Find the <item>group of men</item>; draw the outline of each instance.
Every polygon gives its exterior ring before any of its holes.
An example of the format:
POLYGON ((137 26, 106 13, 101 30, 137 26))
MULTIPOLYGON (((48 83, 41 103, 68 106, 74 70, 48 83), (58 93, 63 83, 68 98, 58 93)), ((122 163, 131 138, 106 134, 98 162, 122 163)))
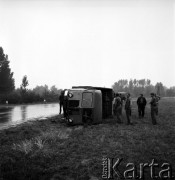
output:
MULTIPOLYGON (((118 123, 122 123, 122 119, 121 119, 123 104, 125 101, 124 109, 125 107, 126 116, 127 120, 127 124, 129 125, 133 124, 131 122, 131 116, 132 102, 131 97, 129 93, 126 95, 126 99, 124 101, 123 99, 119 93, 117 93, 114 95, 113 106, 113 113, 115 120, 116 118, 118 123)), ((151 93, 151 102, 150 100, 151 112, 152 124, 155 125, 157 124, 156 117, 157 114, 158 116, 158 102, 160 99, 161 98, 154 93, 151 93)), ((146 98, 142 95, 144 94, 140 94, 140 98, 139 96, 137 100, 138 112, 139 118, 144 118, 145 112, 145 108, 147 103, 146 98)))

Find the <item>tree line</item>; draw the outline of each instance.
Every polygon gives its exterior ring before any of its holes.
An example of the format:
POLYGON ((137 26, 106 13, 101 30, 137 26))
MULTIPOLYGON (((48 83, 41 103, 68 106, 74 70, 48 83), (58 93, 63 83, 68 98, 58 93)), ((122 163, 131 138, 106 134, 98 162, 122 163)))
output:
POLYGON ((147 97, 149 97, 151 92, 153 92, 162 97, 174 97, 175 95, 175 86, 168 88, 167 87, 162 84, 164 83, 158 82, 154 85, 151 84, 151 80, 149 79, 139 79, 141 80, 133 79, 128 80, 126 79, 122 79, 120 80, 119 80, 112 85, 114 92, 129 92, 133 97, 137 97, 141 94, 143 94, 147 97))
MULTIPOLYGON (((47 85, 41 86, 36 86, 36 87, 32 89, 28 89, 29 82, 26 75, 22 78, 21 86, 19 88, 15 88, 15 80, 13 77, 13 72, 11 72, 11 68, 9 66, 10 60, 9 62, 8 55, 4 54, 4 51, 2 47, 0 47, 0 103, 6 103, 6 102, 15 104, 24 103, 50 102, 57 102, 59 101, 59 97, 61 93, 61 89, 57 89, 56 85, 49 88, 47 85)), ((140 93, 142 93, 146 96, 149 96, 151 92, 154 92, 161 96, 166 96, 171 97, 175 96, 175 86, 168 88, 164 86, 161 82, 157 82, 155 86, 151 84, 151 80, 147 79, 139 79, 141 80, 133 79, 128 80, 126 79, 122 79, 115 82, 112 86, 114 92, 129 92, 131 93, 133 97, 138 97, 140 93)))
POLYGON ((46 85, 42 85, 44 86, 36 86, 35 88, 31 89, 22 89, 21 87, 13 90, 13 91, 3 94, 1 92, 0 97, 0 102, 1 104, 5 104, 8 101, 9 104, 14 104, 31 103, 40 103, 55 102, 59 102, 59 97, 61 93, 61 89, 58 89, 54 86, 50 87, 50 88, 46 85))

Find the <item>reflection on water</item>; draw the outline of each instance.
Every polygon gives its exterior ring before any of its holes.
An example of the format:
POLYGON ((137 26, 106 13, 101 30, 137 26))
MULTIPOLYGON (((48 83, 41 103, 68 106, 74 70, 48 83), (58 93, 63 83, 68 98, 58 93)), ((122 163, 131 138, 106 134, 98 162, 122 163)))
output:
POLYGON ((0 110, 0 123, 5 123, 3 122, 11 121, 11 119, 9 119, 9 115, 10 117, 13 109, 13 107, 7 107, 9 106, 5 107, 1 107, 0 110))
POLYGON ((26 108, 28 107, 24 106, 21 106, 21 112, 22 120, 26 120, 26 108))
POLYGON ((28 120, 40 117, 46 117, 54 115, 57 115, 59 112, 59 104, 57 103, 55 104, 44 104, 30 105, 26 105, 8 106, 0 106, 0 129, 4 128, 5 127, 27 121, 28 120))

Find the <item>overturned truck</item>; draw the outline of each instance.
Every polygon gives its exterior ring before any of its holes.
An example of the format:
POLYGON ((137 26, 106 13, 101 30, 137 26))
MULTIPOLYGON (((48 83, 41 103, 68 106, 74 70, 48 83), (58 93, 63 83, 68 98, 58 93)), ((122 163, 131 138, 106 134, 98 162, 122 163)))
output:
POLYGON ((73 125, 78 124, 82 124, 86 123, 95 124, 102 123, 103 119, 108 118, 112 116, 112 106, 113 94, 113 90, 109 88, 96 87, 86 86, 73 86, 72 89, 69 89, 66 94, 67 98, 66 113, 66 118, 68 123, 73 125))

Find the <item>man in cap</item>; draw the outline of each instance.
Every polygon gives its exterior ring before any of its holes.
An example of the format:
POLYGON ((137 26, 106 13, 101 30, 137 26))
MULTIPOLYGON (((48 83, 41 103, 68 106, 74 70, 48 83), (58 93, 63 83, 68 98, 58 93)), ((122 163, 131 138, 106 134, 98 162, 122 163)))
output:
POLYGON ((155 94, 156 102, 157 106, 156 111, 156 115, 158 115, 158 108, 160 97, 159 95, 155 94))
POLYGON ((126 98, 125 105, 125 110, 127 119, 127 123, 128 125, 132 124, 130 120, 131 112, 132 101, 131 100, 130 93, 128 93, 126 98))
POLYGON ((64 98, 64 91, 61 91, 61 93, 59 97, 60 110, 59 114, 61 114, 63 106, 64 98))
POLYGON ((137 100, 137 104, 138 108, 139 118, 143 118, 145 113, 145 107, 147 103, 146 98, 142 95, 144 94, 140 94, 140 96, 137 100))
POLYGON ((149 94, 151 95, 151 103, 150 101, 151 108, 151 112, 152 124, 155 125, 157 124, 156 118, 157 106, 155 95, 154 93, 149 94))
POLYGON ((117 122, 119 123, 123 122, 121 120, 121 115, 122 101, 118 93, 116 93, 115 96, 114 100, 113 105, 114 118, 117 117, 117 122))

